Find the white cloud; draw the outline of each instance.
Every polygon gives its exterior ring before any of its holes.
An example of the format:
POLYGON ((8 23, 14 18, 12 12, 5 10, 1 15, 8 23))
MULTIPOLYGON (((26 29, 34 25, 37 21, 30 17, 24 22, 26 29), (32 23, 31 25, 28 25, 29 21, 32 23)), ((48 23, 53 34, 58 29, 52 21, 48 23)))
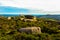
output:
MULTIPOLYGON (((60 0, 0 0, 0 3, 4 6, 9 6, 22 8, 35 9, 36 9, 39 10, 37 9, 41 10, 41 9, 45 11, 60 11, 60 0)), ((52 14, 51 12, 50 14, 52 14)), ((59 13, 58 12, 58 14, 59 14, 59 13)))

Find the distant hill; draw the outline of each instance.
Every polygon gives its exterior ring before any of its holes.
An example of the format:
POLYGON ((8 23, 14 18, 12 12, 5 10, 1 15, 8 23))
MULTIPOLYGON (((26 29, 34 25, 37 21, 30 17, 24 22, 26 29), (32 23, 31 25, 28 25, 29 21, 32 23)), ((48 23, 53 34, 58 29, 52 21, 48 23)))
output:
MULTIPOLYGON (((38 18, 50 18, 60 20, 60 15, 33 15, 31 16, 36 16, 38 18)), ((8 16, 6 17, 11 16, 19 16, 21 15, 16 15, 12 14, 8 15, 10 14, 3 14, 5 15, 0 15, 1 16, 8 16)))
POLYGON ((60 15, 36 15, 34 16, 38 17, 42 18, 40 17, 45 18, 51 18, 55 19, 60 20, 60 15))

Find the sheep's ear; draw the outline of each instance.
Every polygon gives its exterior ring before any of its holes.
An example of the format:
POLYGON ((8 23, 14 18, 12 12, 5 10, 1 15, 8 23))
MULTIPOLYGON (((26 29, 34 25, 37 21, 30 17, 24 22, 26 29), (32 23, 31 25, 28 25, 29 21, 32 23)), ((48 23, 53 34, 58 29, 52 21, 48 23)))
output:
POLYGON ((19 29, 16 30, 19 31, 19 29))

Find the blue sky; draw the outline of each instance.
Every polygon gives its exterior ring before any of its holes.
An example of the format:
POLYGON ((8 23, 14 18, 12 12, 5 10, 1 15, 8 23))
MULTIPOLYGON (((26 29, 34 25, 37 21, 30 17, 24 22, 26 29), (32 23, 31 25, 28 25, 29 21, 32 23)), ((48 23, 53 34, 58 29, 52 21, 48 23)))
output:
POLYGON ((0 6, 0 14, 21 14, 21 13, 25 14, 29 13, 29 9, 21 8, 14 7, 6 6, 0 6))
POLYGON ((29 10, 24 8, 19 8, 6 6, 0 6, 0 12, 3 13, 21 13, 21 12, 25 13, 29 12, 29 10))
MULTIPOLYGON (((29 15, 42 15, 42 14, 40 14, 40 12, 35 12, 39 10, 27 9, 27 8, 17 8, 17 7, 10 7, 10 6, 0 6, 0 14, 26 14, 26 15, 29 14, 29 15)), ((44 14, 43 15, 44 15, 44 14)))
POLYGON ((29 15, 33 14, 38 15, 43 15, 47 14, 56 15, 54 14, 58 15, 56 14, 60 15, 60 5, 59 7, 60 3, 60 0, 0 0, 0 14, 31 14, 29 15))

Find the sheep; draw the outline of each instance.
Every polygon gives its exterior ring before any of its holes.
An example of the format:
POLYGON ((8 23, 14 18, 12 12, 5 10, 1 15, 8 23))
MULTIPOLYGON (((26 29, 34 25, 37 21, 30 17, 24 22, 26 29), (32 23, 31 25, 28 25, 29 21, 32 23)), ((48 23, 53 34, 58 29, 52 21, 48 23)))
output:
POLYGON ((23 28, 19 29, 19 32, 23 33, 21 32, 28 33, 34 33, 32 34, 37 33, 41 33, 41 28, 39 27, 25 27, 27 28, 23 28))

